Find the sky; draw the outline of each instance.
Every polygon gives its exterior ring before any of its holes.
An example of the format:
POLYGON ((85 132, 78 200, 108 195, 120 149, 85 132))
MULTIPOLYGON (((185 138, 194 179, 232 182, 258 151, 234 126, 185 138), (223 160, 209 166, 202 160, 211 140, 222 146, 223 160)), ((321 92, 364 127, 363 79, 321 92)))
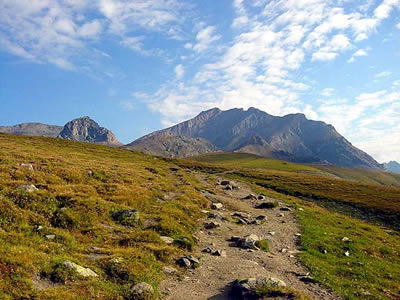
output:
POLYGON ((354 145, 370 154, 380 162, 392 160, 400 161, 400 0, 120 0, 0 0, 0 126, 32 121, 62 125, 75 118, 88 115, 105 127, 111 129, 122 142, 128 143, 143 135, 194 117, 201 111, 216 107, 223 109, 256 107, 270 114, 280 116, 301 111, 311 120, 321 120, 331 124, 354 145))

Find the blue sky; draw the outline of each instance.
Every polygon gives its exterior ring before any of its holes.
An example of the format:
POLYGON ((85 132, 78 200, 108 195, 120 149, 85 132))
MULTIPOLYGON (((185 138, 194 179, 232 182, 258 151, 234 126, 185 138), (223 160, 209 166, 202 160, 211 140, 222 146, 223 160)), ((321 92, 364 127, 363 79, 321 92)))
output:
POLYGON ((256 107, 274 115, 302 112, 310 119, 321 120, 334 125, 336 129, 355 145, 371 154, 379 161, 400 160, 400 0, 281 0, 200 0, 0 0, 0 124, 5 125, 34 121, 61 125, 74 118, 88 114, 103 126, 112 130, 122 142, 128 143, 147 133, 193 117, 201 111, 214 107, 223 109, 256 107))

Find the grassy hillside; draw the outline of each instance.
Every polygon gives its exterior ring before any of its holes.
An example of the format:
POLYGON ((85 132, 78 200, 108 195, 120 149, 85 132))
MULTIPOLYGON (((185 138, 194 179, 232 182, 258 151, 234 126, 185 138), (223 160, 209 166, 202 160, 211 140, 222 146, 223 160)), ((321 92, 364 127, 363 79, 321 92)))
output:
POLYGON ((177 165, 143 154, 83 143, 76 143, 58 139, 22 137, 0 134, 0 299, 123 299, 128 296, 131 285, 145 280, 156 288, 163 275, 162 266, 171 263, 172 257, 190 248, 193 243, 192 233, 195 229, 200 206, 205 208, 206 202, 199 192, 197 184, 191 173, 181 169, 177 165), (139 222, 129 226, 111 218, 114 211, 136 208, 140 214, 139 222), (65 259, 94 270, 100 277, 85 280, 62 266, 65 259), (32 193, 21 192, 17 187, 24 184, 34 184, 40 190, 32 193), (160 235, 170 236, 175 240, 175 245, 168 245, 161 241, 160 235), (33 164, 33 172, 20 164, 33 164), (95 252, 87 247, 100 247, 95 252))
POLYGON ((400 187, 400 175, 388 172, 362 169, 355 169, 324 165, 311 165, 294 163, 260 157, 255 155, 242 153, 213 153, 194 157, 192 159, 200 162, 209 163, 231 168, 238 168, 261 169, 314 174, 348 180, 357 181, 369 184, 376 184, 394 186, 400 187))

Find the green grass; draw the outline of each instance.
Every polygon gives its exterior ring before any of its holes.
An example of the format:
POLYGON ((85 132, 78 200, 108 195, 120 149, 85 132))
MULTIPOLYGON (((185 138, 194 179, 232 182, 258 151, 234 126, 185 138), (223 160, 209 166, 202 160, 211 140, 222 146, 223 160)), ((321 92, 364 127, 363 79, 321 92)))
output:
POLYGON ((157 291, 158 282, 163 278, 162 265, 173 263, 173 258, 193 246, 192 234, 196 228, 200 209, 207 207, 207 201, 199 192, 201 188, 192 174, 173 163, 144 154, 84 143, 77 143, 56 139, 32 137, 22 137, 0 134, 0 299, 36 298, 41 299, 122 299, 127 296, 132 285, 143 281, 152 284, 157 291), (73 272, 63 269, 62 262, 67 259, 90 268, 98 274, 98 278, 85 279, 77 277, 73 272), (137 209, 140 214, 140 221, 125 226, 111 216, 120 209, 137 209), (40 191, 29 194, 20 191, 15 188, 23 184, 35 184, 40 191), (87 246, 95 246, 106 249, 107 254, 92 258, 87 246), (56 283, 41 291, 34 278, 41 278, 56 283), (172 246, 164 244, 160 239, 160 235, 169 235, 177 242, 172 246), (36 168, 33 172, 20 166, 21 163, 30 163, 36 168), (45 235, 55 235, 55 239, 49 240, 45 235))

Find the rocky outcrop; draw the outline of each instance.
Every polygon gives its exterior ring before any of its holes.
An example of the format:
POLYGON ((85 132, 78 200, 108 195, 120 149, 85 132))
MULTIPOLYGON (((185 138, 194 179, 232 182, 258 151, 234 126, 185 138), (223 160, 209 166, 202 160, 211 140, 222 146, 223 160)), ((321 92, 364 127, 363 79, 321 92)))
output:
MULTIPOLYGON (((200 138, 206 140, 217 149, 228 152, 241 152, 250 153, 262 156, 297 162, 330 164, 348 167, 376 169, 383 169, 381 165, 366 153, 355 147, 336 131, 334 127, 323 122, 309 120, 302 114, 291 114, 281 117, 273 116, 254 108, 244 109, 234 109, 223 111, 215 108, 201 113, 194 118, 169 128, 151 134, 133 143, 138 144, 142 140, 162 140, 162 136, 172 137, 176 136, 194 139, 200 138)), ((174 156, 187 156, 187 152, 182 152, 179 147, 174 150, 174 156)), ((147 152, 151 152, 154 145, 148 144, 147 152)), ((193 155, 197 151, 192 151, 193 155)))
POLYGON ((44 124, 40 123, 22 123, 12 126, 0 126, 0 132, 5 133, 17 135, 34 136, 57 137, 64 127, 61 126, 44 124))
POLYGON ((75 119, 69 122, 65 125, 63 129, 57 137, 60 138, 69 140, 74 141, 86 142, 105 145, 109 146, 113 146, 117 147, 122 145, 116 138, 114 134, 109 130, 103 127, 101 127, 93 120, 88 117, 80 117, 82 118, 75 119))

